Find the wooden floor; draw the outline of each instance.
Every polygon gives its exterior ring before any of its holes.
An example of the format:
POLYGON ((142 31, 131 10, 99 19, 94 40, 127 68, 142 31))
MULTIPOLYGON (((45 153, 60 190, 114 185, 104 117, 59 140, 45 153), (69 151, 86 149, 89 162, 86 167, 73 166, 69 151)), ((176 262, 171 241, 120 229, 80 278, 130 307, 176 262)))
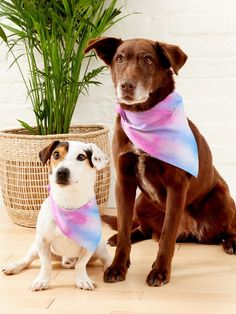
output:
MULTIPOLYGON (((172 281, 167 285, 160 288, 149 287, 145 283, 145 279, 155 257, 158 245, 152 239, 132 246, 131 265, 126 281, 113 284, 107 284, 103 282, 102 266, 98 263, 87 268, 92 279, 97 282, 98 288, 94 291, 83 291, 75 288, 74 281, 74 270, 61 269, 60 264, 54 264, 53 271, 53 278, 49 290, 40 292, 31 292, 28 288, 38 271, 40 262, 35 262, 31 268, 11 277, 0 274, 0 313, 29 314, 47 313, 64 314, 86 313, 103 314, 111 313, 115 314, 152 313, 178 313, 185 314, 224 313, 231 314, 236 313, 236 256, 229 256, 224 253, 221 246, 211 246, 192 244, 186 244, 176 245, 176 249, 172 267, 172 281)), ((34 230, 21 227, 13 224, 6 215, 4 210, 0 210, 0 266, 19 258, 24 254, 34 238, 34 230)), ((104 226, 104 237, 106 238, 113 233, 104 226)), ((114 248, 109 248, 110 252, 114 255, 114 248)))

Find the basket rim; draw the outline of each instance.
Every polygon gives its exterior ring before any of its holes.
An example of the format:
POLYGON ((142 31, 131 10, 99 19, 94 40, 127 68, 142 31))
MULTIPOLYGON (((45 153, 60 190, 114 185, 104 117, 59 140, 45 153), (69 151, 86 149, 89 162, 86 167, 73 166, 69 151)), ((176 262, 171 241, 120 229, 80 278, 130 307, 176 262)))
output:
MULTIPOLYGON (((10 129, 2 130, 0 132, 0 138, 12 138, 17 139, 15 138, 22 139, 31 139, 38 140, 47 139, 68 138, 68 134, 72 135, 77 133, 72 133, 54 134, 40 135, 36 135, 28 134, 26 129, 25 128, 12 128, 14 129, 10 129), (26 133, 19 134, 18 132, 22 131, 20 130, 24 131, 26 130, 26 133)), ((92 130, 88 132, 80 133, 79 134, 82 138, 84 137, 89 138, 87 137, 92 137, 95 135, 105 134, 109 132, 109 128, 106 126, 102 124, 79 124, 75 125, 71 125, 70 130, 81 129, 96 128, 100 128, 100 130, 96 130, 94 131, 92 130)), ((33 128, 36 129, 36 127, 33 128)))

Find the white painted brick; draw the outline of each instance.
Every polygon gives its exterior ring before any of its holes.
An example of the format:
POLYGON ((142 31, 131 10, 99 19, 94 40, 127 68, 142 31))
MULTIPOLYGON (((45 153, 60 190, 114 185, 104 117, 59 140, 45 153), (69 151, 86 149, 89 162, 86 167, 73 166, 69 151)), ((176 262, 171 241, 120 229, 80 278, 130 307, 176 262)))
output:
POLYGON ((200 79, 191 79, 193 80, 188 79, 184 79, 181 77, 181 72, 179 72, 179 76, 176 80, 176 89, 182 96, 185 100, 186 97, 194 99, 196 101, 202 101, 203 99, 201 89, 202 91, 202 80, 200 79))
POLYGON ((232 78, 216 79, 212 78, 210 79, 178 79, 176 84, 177 90, 181 91, 183 95, 184 94, 189 97, 193 97, 198 100, 199 99, 212 100, 216 100, 220 103, 224 101, 232 100, 232 98, 235 98, 235 94, 236 78, 232 78))
POLYGON ((175 35, 176 34, 181 34, 187 36, 191 35, 194 36, 198 36, 204 34, 211 33, 226 34, 230 32, 230 14, 216 14, 198 15, 194 15, 188 14, 186 15, 174 15, 169 17, 169 28, 171 33, 175 35))
POLYGON ((150 34, 149 38, 151 38, 154 40, 160 41, 164 41, 164 42, 168 41, 169 33, 168 17, 167 19, 166 16, 155 15, 152 19, 149 32, 150 32, 150 34))
POLYGON ((203 79, 215 77, 213 78, 220 78, 222 79, 230 77, 235 77, 236 75, 236 56, 230 56, 228 57, 223 57, 193 58, 190 57, 187 62, 183 69, 182 74, 182 78, 197 78, 195 79, 201 78, 203 79))
MULTIPOLYGON (((227 12, 231 12, 232 10, 236 10, 236 4, 235 0, 227 0, 223 2, 221 1, 223 0, 207 0, 207 2, 204 0, 195 0, 191 1, 184 1, 186 2, 190 2, 189 7, 191 11, 192 12, 201 14, 202 13, 222 12, 224 13, 227 12)), ((167 3, 169 2, 167 1, 166 1, 167 3)), ((177 3, 179 2, 177 1, 176 1, 177 3)))
POLYGON ((215 35, 209 34, 205 34, 201 36, 196 36, 188 37, 190 36, 184 38, 180 36, 174 36, 175 42, 179 43, 184 52, 190 57, 187 63, 193 58, 200 57, 216 58, 225 57, 230 57, 236 54, 236 38, 235 42, 231 35, 224 36, 226 35, 216 33, 215 35))
POLYGON ((236 103, 236 99, 231 101, 225 101, 223 104, 219 102, 215 101, 206 101, 203 97, 202 101, 201 99, 197 100, 193 97, 184 97, 184 104, 186 112, 189 118, 193 120, 196 124, 203 123, 217 123, 222 122, 222 117, 223 115, 224 119, 225 122, 232 121, 232 112, 234 112, 236 103))
POLYGON ((27 95, 25 87, 23 83, 16 80, 16 81, 9 83, 0 83, 2 88, 2 93, 0 93, 0 102, 3 103, 9 104, 10 106, 14 105, 18 103, 26 103, 27 95))
MULTIPOLYGON (((231 23, 232 31, 234 34, 235 36, 236 30, 236 9, 235 9, 231 16, 231 23)), ((236 7, 236 3, 235 1, 235 5, 236 7)))
MULTIPOLYGON (((10 67, 12 60, 6 59, 4 57, 4 62, 2 59, 2 63, 0 63, 1 68, 0 83, 0 84, 5 83, 12 83, 14 77, 14 83, 22 83, 22 77, 16 65, 12 65, 14 66, 10 67)), ((27 79, 29 73, 27 64, 23 62, 22 63, 21 65, 22 69, 22 74, 23 72, 25 76, 27 79)), ((0 53, 1 55, 1 51, 0 49, 0 53)))
POLYGON ((181 0, 175 1, 177 0, 170 0, 166 1, 160 0, 127 0, 127 10, 130 12, 142 12, 148 15, 152 16, 158 14, 163 14, 180 13, 184 11, 188 11, 191 10, 192 6, 192 1, 181 0))
POLYGON ((121 24, 114 25, 112 29, 107 31, 106 36, 115 36, 123 39, 136 38, 147 38, 160 41, 168 41, 168 37, 170 36, 168 22, 168 18, 161 16, 149 16, 142 14, 135 14, 128 17, 127 19, 123 20, 121 24), (124 28, 126 30, 124 33, 124 28))
POLYGON ((201 131, 206 137, 209 143, 213 146, 217 147, 217 146, 221 147, 230 146, 232 147, 236 145, 236 136, 233 136, 233 132, 236 128, 236 124, 235 122, 223 121, 225 122, 220 122, 202 123, 198 126, 201 131))
POLYGON ((206 83, 206 80, 202 80, 201 85, 202 83, 202 88, 201 90, 204 97, 208 98, 213 99, 217 98, 219 102, 226 101, 230 98, 235 97, 234 93, 236 85, 236 77, 232 78, 224 78, 224 80, 220 79, 214 79, 208 80, 206 83))
POLYGON ((107 31, 106 36, 113 36, 118 37, 123 39, 136 38, 140 38, 144 37, 147 38, 151 38, 150 31, 151 27, 152 17, 142 14, 134 14, 129 16, 120 23, 116 24, 113 28, 107 31), (124 33, 124 29, 126 30, 124 33))

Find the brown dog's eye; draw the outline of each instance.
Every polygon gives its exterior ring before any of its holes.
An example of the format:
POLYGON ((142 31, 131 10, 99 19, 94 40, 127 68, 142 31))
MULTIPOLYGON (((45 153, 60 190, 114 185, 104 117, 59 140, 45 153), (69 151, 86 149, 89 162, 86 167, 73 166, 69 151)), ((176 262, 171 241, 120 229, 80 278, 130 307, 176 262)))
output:
POLYGON ((57 151, 56 150, 53 154, 53 158, 56 160, 58 160, 60 157, 60 153, 57 151))
POLYGON ((124 61, 124 57, 122 55, 118 55, 116 59, 116 60, 118 63, 122 63, 124 61))
POLYGON ((144 60, 146 64, 151 64, 152 62, 152 58, 150 56, 146 56, 145 55, 144 60))
POLYGON ((77 160, 80 161, 84 161, 86 158, 86 156, 82 154, 80 154, 77 156, 77 160))

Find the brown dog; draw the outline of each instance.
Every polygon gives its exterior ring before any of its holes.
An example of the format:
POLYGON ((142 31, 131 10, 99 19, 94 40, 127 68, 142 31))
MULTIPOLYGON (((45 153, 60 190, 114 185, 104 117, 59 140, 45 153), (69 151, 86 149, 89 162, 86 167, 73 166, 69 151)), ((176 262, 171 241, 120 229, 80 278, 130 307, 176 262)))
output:
MULTIPOLYGON (((118 229, 116 253, 112 265, 105 271, 104 278, 105 282, 117 282, 125 279, 130 262, 130 255, 131 243, 150 238, 154 234, 159 240, 159 249, 157 257, 147 278, 147 283, 151 286, 160 286, 170 281, 171 265, 176 241, 193 241, 210 244, 222 242, 225 252, 229 254, 236 254, 236 210, 234 202, 230 195, 228 187, 212 164, 211 152, 205 140, 193 123, 188 120, 189 125, 195 138, 198 150, 199 170, 196 177, 183 170, 164 161, 152 157, 134 145, 125 134, 121 124, 121 117, 118 113, 113 140, 113 148, 114 160, 117 174, 116 191, 116 197, 118 217, 118 229), (140 225, 132 231, 133 217, 140 225), (141 193, 135 201, 137 187, 141 189, 141 193)), ((98 56, 110 67, 120 107, 130 112, 144 112, 153 108, 174 91, 173 71, 176 75, 188 58, 179 47, 149 40, 142 39, 124 40, 113 38, 101 38, 90 41, 85 53, 94 48, 98 56)))

